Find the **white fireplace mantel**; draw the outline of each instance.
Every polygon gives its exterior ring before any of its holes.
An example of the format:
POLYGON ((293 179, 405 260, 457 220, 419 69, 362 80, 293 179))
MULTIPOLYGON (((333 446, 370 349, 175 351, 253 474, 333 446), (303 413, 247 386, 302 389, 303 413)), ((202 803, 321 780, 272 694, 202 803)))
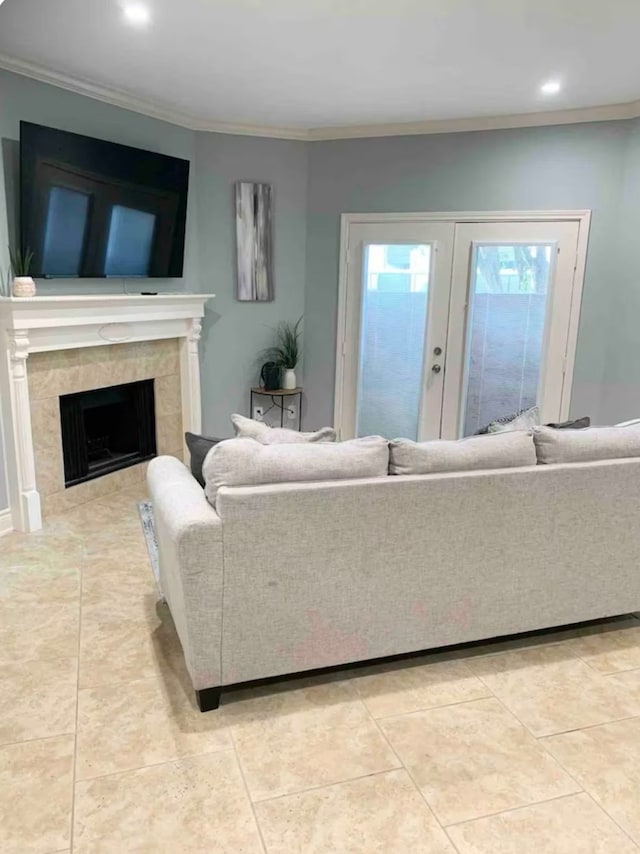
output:
POLYGON ((173 338, 181 339, 180 364, 183 422, 184 429, 199 433, 201 426, 200 375, 198 349, 204 305, 214 294, 173 293, 152 295, 67 295, 26 298, 0 298, 0 332, 5 355, 0 366, 0 379, 5 454, 10 506, 14 528, 32 532, 41 528, 40 496, 37 492, 28 382, 28 357, 30 353, 173 338))

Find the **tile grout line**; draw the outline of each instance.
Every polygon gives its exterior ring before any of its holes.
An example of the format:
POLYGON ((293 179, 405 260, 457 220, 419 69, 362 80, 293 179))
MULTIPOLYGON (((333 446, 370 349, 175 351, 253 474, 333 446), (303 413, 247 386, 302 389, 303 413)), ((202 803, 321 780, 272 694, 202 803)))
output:
POLYGON ((540 800, 499 811, 490 812, 474 818, 453 822, 444 826, 444 830, 470 825, 488 818, 494 818, 498 816, 506 815, 528 809, 534 807, 572 798, 581 795, 588 795, 588 792, 583 790, 576 792, 572 792, 564 795, 560 795, 540 800))
POLYGON ((362 774, 328 783, 316 784, 303 789, 298 789, 294 791, 279 794, 272 797, 260 798, 252 802, 256 804, 270 803, 283 799, 305 795, 312 792, 319 791, 367 779, 373 777, 380 776, 398 771, 405 771, 404 766, 400 765, 399 766, 362 774))
MULTIPOLYGON (((376 717, 370 712, 373 719, 377 721, 383 721, 405 717, 439 709, 456 707, 476 702, 483 700, 495 698, 495 696, 485 684, 486 690, 490 692, 486 696, 478 697, 466 700, 461 700, 451 703, 447 703, 427 706, 423 708, 412 709, 412 711, 395 714, 384 715, 376 717)), ((366 707, 366 701, 363 702, 366 707)), ((366 711, 369 711, 368 706, 366 711)))
POLYGON ((69 851, 73 853, 74 845, 75 819, 76 791, 77 767, 78 738, 79 706, 81 645, 82 627, 82 598, 84 574, 85 552, 85 542, 83 537, 80 558, 80 582, 78 608, 78 635, 77 658, 75 723, 74 743, 72 773, 72 781, 71 796, 72 794, 70 821, 70 838, 69 851))
MULTIPOLYGON (((446 838, 450 840, 451 844, 458 853, 458 848, 450 837, 441 821, 414 778, 410 770, 401 760, 398 754, 380 725, 378 720, 374 717, 364 701, 361 701, 370 718, 380 735, 400 764, 400 768, 404 770, 426 807, 429 813, 443 832, 446 838)), ((357 688, 355 692, 357 695, 357 688)))
POLYGON ((254 820, 263 851, 267 854, 268 850, 258 818, 255 808, 255 804, 251 796, 240 757, 237 751, 235 741, 233 734, 233 726, 229 724, 229 734, 231 741, 233 754, 241 777, 247 798, 254 820))
POLYGON ((571 729, 562 730, 537 736, 533 733, 534 737, 539 741, 543 741, 554 738, 578 732, 585 732, 594 729, 619 723, 640 719, 640 713, 636 715, 630 715, 619 718, 615 718, 592 724, 582 727, 575 727, 571 729))
POLYGON ((640 845, 630 834, 610 813, 604 806, 605 805, 599 803, 593 795, 589 791, 585 790, 585 793, 594 804, 598 808, 613 822, 638 850, 640 850, 640 845))
MULTIPOLYGON (((582 791, 614 824, 616 826, 620 829, 623 834, 629 838, 634 845, 640 849, 640 847, 630 835, 609 812, 605 807, 590 791, 583 787, 581 787, 582 791)), ((542 744, 543 748, 551 755, 567 775, 577 783, 573 775, 560 760, 551 753, 546 744, 542 744)), ((539 739, 539 741, 544 741, 544 739, 539 739)))
POLYGON ((131 774, 151 768, 156 768, 161 766, 184 762, 188 762, 206 756, 211 756, 220 753, 229 752, 233 750, 233 746, 227 745, 227 746, 201 752, 178 756, 171 757, 157 762, 152 762, 144 765, 129 767, 86 778, 78 778, 76 782, 81 784, 92 783, 97 780, 123 775, 131 774))
POLYGON ((10 747, 13 747, 20 744, 28 744, 68 736, 73 736, 75 732, 74 730, 69 730, 67 731, 54 733, 43 736, 34 737, 32 738, 20 739, 16 741, 4 742, 0 743, 0 750, 10 747))

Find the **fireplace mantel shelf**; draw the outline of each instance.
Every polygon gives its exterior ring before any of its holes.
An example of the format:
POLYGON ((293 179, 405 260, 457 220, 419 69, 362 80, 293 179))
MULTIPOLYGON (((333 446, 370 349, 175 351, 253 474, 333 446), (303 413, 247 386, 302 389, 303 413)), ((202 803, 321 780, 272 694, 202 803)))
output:
POLYGON ((0 370, 0 392, 9 405, 2 408, 10 502, 14 527, 27 532, 41 528, 40 500, 36 483, 28 378, 28 358, 30 353, 176 338, 181 340, 180 370, 183 423, 184 429, 199 433, 201 426, 200 376, 198 349, 205 304, 214 294, 184 293, 160 293, 156 295, 128 294, 91 294, 38 296, 29 298, 0 297, 0 334, 5 354, 0 370))
POLYGON ((204 304, 216 295, 189 293, 172 293, 155 295, 127 294, 38 296, 29 298, 0 297, 0 321, 4 330, 11 336, 22 332, 28 339, 28 352, 39 352, 55 349, 64 349, 105 344, 180 336, 185 333, 176 328, 204 315, 204 304))

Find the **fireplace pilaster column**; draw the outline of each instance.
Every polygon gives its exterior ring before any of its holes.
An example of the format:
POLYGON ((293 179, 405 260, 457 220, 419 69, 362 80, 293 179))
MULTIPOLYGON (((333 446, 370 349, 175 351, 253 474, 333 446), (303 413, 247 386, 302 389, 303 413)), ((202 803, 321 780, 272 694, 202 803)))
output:
MULTIPOLYGON (((187 334, 182 340, 180 357, 181 365, 181 388, 183 419, 183 430, 197 433, 201 433, 201 396, 199 350, 199 344, 201 333, 201 319, 193 318, 189 322, 187 334)), ((188 459, 186 446, 184 449, 185 459, 188 459)))
POLYGON ((27 362, 29 350, 29 337, 25 331, 13 330, 8 332, 9 391, 11 400, 11 435, 8 442, 7 458, 13 449, 14 460, 7 459, 7 465, 15 469, 15 486, 17 490, 17 501, 12 502, 14 509, 14 526, 20 530, 30 532, 41 529, 42 523, 40 497, 36 487, 36 479, 27 368, 27 362))

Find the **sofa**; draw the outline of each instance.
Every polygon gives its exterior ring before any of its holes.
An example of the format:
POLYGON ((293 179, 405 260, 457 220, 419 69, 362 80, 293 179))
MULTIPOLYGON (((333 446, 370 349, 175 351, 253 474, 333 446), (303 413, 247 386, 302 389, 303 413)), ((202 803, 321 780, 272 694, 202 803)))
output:
MULTIPOLYGON (((594 460, 601 443, 594 435, 576 451, 556 447, 554 436, 542 438, 532 464, 400 474, 289 482, 217 485, 213 502, 183 463, 172 457, 156 457, 148 467, 148 483, 154 511, 162 589, 174 621, 201 710, 217 709, 222 689, 248 682, 640 611, 640 426, 627 447, 594 460)), ((394 457, 406 466, 414 450, 405 446, 394 457)), ((249 447, 252 454, 275 454, 249 447)), ((489 437, 462 441, 491 442, 489 437)))

